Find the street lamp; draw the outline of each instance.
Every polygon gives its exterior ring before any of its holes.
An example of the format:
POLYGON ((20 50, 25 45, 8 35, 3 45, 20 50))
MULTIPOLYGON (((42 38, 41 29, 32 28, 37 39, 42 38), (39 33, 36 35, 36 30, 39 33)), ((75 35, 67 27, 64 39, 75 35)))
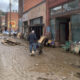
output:
POLYGON ((9 36, 11 36, 11 0, 10 1, 9 5, 10 7, 10 20, 9 23, 10 21, 9 26, 9 36))

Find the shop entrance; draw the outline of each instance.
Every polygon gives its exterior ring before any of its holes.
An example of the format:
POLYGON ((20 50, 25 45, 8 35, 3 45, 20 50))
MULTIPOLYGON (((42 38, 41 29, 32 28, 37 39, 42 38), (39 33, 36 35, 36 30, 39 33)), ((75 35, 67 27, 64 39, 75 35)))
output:
POLYGON ((70 17, 63 17, 56 19, 58 20, 58 24, 59 28, 58 26, 59 30, 59 41, 62 45, 63 44, 67 41, 69 41, 69 27, 70 17))
POLYGON ((29 29, 29 33, 30 32, 33 30, 34 30, 38 40, 39 38, 40 40, 41 35, 42 37, 43 31, 43 25, 39 25, 35 26, 31 26, 29 29))

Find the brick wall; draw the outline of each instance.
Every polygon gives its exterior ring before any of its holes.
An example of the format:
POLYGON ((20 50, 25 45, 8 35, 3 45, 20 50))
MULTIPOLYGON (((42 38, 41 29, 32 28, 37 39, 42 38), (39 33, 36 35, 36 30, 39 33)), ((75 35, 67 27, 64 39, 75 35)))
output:
POLYGON ((5 16, 1 16, 1 26, 5 26, 5 16))
POLYGON ((30 25, 30 20, 40 17, 43 17, 43 25, 44 23, 43 32, 44 35, 44 29, 46 25, 46 2, 43 2, 43 3, 34 8, 29 11, 25 13, 24 12, 23 18, 24 20, 22 21, 28 21, 28 25, 30 25))
POLYGON ((44 0, 24 0, 24 12, 35 6, 43 1, 44 0))
MULTIPOLYGON (((16 12, 11 12, 11 21, 12 21, 16 23, 16 27, 12 28, 12 29, 16 31, 18 28, 18 13, 16 12)), ((9 31, 8 23, 10 22, 10 13, 8 11, 7 16, 7 25, 9 31)))
POLYGON ((29 20, 40 17, 42 16, 43 18, 43 23, 46 24, 46 3, 43 3, 38 6, 34 8, 28 12, 28 20, 29 20))

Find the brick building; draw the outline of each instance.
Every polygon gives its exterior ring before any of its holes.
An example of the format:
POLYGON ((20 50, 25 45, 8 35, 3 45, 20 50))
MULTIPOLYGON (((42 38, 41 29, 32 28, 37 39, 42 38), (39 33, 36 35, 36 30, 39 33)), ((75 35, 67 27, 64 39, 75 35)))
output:
POLYGON ((6 12, 3 16, 1 13, 0 18, 0 32, 1 32, 5 30, 6 30, 6 12))
POLYGON ((1 17, 1 26, 2 30, 5 30, 6 26, 6 17, 7 16, 3 15, 1 17))
POLYGON ((39 39, 42 34, 43 36, 46 24, 46 1, 44 0, 24 0, 23 7, 23 18, 22 16, 23 25, 24 29, 23 27, 24 38, 31 30, 35 30, 35 32, 38 38, 39 39))
MULTIPOLYGON (((18 29, 18 13, 16 12, 11 12, 11 30, 13 31, 17 31, 18 29)), ((6 21, 7 25, 7 29, 10 30, 10 13, 9 11, 6 15, 6 20, 7 22, 6 21)))
POLYGON ((79 38, 80 32, 80 0, 47 0, 47 25, 50 25, 51 27, 51 34, 53 39, 55 39, 56 44, 60 44, 58 43, 63 44, 64 44, 66 40, 67 41, 71 40, 74 41, 80 41, 80 36, 79 38))

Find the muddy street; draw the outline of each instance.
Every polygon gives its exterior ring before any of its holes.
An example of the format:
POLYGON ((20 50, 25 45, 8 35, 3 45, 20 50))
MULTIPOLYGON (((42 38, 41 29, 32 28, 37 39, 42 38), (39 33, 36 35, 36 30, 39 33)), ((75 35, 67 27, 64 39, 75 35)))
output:
POLYGON ((19 40, 21 44, 21 45, 12 46, 8 45, 1 44, 1 39, 0 41, 0 80, 80 80, 80 56, 79 56, 72 54, 64 52, 62 49, 58 48, 45 48, 43 49, 43 53, 42 55, 38 55, 36 52, 36 55, 32 57, 29 54, 28 45, 25 41, 21 40, 19 40))

